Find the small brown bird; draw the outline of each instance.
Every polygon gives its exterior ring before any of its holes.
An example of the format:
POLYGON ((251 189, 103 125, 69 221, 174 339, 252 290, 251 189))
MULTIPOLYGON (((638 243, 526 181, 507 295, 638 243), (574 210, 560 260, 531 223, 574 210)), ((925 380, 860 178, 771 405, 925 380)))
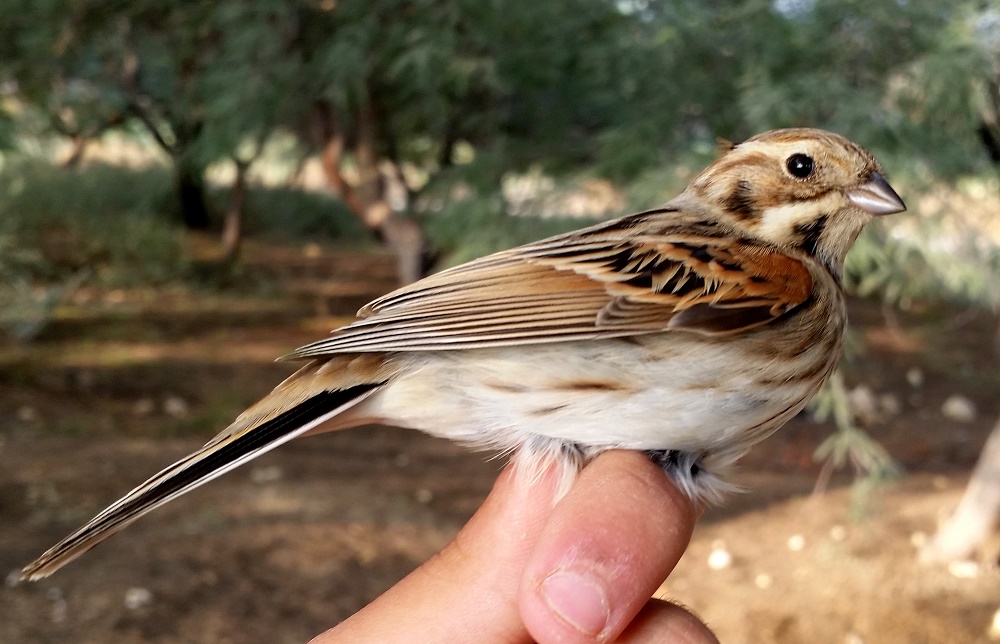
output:
POLYGON ((509 451, 521 471, 533 475, 554 461, 563 467, 565 487, 586 461, 602 451, 618 448, 648 451, 693 499, 712 502, 726 490, 726 470, 752 446, 799 413, 839 362, 846 316, 841 276, 845 254, 871 217, 906 209, 870 153, 840 136, 811 128, 767 132, 731 147, 673 200, 658 208, 485 257, 432 276, 380 298, 361 309, 357 321, 286 357, 306 364, 201 449, 155 475, 23 569, 23 579, 43 578, 153 509, 283 443, 304 435, 373 423, 410 427, 475 446, 509 451))

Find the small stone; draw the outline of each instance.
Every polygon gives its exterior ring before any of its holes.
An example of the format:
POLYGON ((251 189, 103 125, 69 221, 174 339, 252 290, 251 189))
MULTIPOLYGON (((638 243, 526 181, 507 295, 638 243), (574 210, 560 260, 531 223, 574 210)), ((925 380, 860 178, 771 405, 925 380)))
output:
POLYGON ((17 409, 17 417, 21 422, 30 423, 35 422, 38 418, 37 410, 33 407, 29 405, 23 405, 17 409))
POLYGON ((788 540, 787 545, 790 550, 797 552, 803 550, 805 546, 805 538, 801 535, 797 534, 792 536, 788 540))
POLYGON ((884 417, 893 417, 899 415, 901 412, 902 407, 898 397, 891 393, 886 393, 879 396, 878 401, 879 409, 884 417))
POLYGON ((109 292, 104 296, 104 302, 111 304, 120 304, 125 302, 127 300, 125 291, 120 289, 116 289, 109 292))
POLYGON ((956 394, 948 398, 942 406, 941 411, 944 416, 949 419, 958 422, 965 423, 973 421, 976 417, 976 408, 973 402, 964 396, 956 394))
POLYGON ((187 402, 178 396, 173 395, 166 398, 163 403, 163 412, 174 418, 181 419, 187 417, 189 410, 187 402))
POLYGON ((715 570, 721 570, 730 567, 732 564, 732 556, 730 552, 723 548, 717 548, 712 550, 708 558, 707 563, 710 569, 715 570))
POLYGON ((155 402, 149 398, 144 398, 136 401, 132 406, 132 412, 134 416, 141 417, 148 416, 154 412, 155 408, 155 402))
POLYGON ((920 387, 924 381, 924 375, 921 369, 912 366, 906 373, 906 379, 909 385, 914 388, 920 387))
POLYGON ((844 644, 865 644, 865 641, 863 637, 857 633, 851 632, 846 635, 844 640, 844 644))
POLYGON ((771 576, 765 573, 761 573, 756 576, 754 582, 756 587, 762 590, 765 590, 769 588, 773 585, 773 580, 771 576))
POLYGON ((918 549, 924 547, 928 541, 927 534, 921 531, 916 531, 911 534, 909 540, 912 546, 918 549))
POLYGON ((280 480, 284 474, 280 466, 266 466, 264 467, 258 467, 252 470, 250 474, 251 481, 258 484, 264 484, 274 482, 280 480))
POLYGON ((952 576, 961 579, 972 579, 978 577, 980 571, 980 567, 978 563, 974 561, 953 561, 948 564, 948 569, 952 576))
POLYGON ((52 603, 51 609, 50 618, 53 623, 60 623, 64 622, 67 616, 67 611, 68 607, 65 599, 62 594, 61 589, 57 587, 53 587, 46 592, 47 596, 52 603))
POLYGON ((129 610, 137 610, 150 604, 153 600, 153 594, 149 589, 141 587, 132 587, 127 590, 124 597, 124 605, 129 610))
POLYGON ((840 542, 844 541, 847 535, 847 531, 845 527, 839 524, 831 527, 829 533, 830 537, 833 541, 840 542))
POLYGON ((848 402, 852 413, 857 420, 865 425, 872 425, 880 419, 878 402, 874 392, 869 386, 862 384, 852 389, 848 394, 848 402))
POLYGON ((431 490, 424 488, 419 488, 415 493, 415 497, 418 503, 426 505, 432 501, 434 496, 431 490))
POLYGON ((312 259, 318 258, 322 256, 322 249, 319 244, 311 242, 303 245, 302 252, 303 256, 307 258, 312 259))

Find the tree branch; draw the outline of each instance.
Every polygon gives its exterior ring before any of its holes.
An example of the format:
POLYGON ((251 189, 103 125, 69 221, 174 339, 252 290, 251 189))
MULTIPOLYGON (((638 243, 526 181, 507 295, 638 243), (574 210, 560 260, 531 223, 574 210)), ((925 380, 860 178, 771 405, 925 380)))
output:
POLYGON ((177 141, 170 143, 161 131, 154 116, 148 110, 138 89, 138 74, 140 65, 138 56, 129 42, 129 34, 127 30, 123 37, 126 43, 126 51, 122 63, 122 75, 121 79, 122 87, 126 97, 128 109, 135 115, 151 134, 159 145, 172 157, 176 157, 178 153, 177 141))

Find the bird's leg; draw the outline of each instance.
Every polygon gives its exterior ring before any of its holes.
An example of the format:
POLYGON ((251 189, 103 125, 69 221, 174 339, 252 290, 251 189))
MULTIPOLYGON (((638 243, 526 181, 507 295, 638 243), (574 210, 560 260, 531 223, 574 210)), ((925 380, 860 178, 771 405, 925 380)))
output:
POLYGON ((701 455, 677 450, 666 449, 664 450, 647 450, 645 453, 651 461, 662 469, 675 480, 681 483, 694 480, 703 471, 699 463, 701 455))

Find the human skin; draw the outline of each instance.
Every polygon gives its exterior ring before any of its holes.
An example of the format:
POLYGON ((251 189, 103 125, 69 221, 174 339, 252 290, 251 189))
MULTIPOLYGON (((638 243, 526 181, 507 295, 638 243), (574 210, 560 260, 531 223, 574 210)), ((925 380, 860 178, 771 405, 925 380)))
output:
POLYGON ((372 603, 336 627, 314 638, 313 644, 348 642, 412 643, 470 642, 579 644, 593 642, 674 642, 692 644, 718 641, 706 626, 677 604, 650 598, 674 567, 687 546, 699 511, 660 469, 638 452, 614 451, 604 453, 584 468, 566 496, 554 503, 559 478, 551 470, 532 482, 508 468, 502 472, 487 500, 451 543, 372 603))

